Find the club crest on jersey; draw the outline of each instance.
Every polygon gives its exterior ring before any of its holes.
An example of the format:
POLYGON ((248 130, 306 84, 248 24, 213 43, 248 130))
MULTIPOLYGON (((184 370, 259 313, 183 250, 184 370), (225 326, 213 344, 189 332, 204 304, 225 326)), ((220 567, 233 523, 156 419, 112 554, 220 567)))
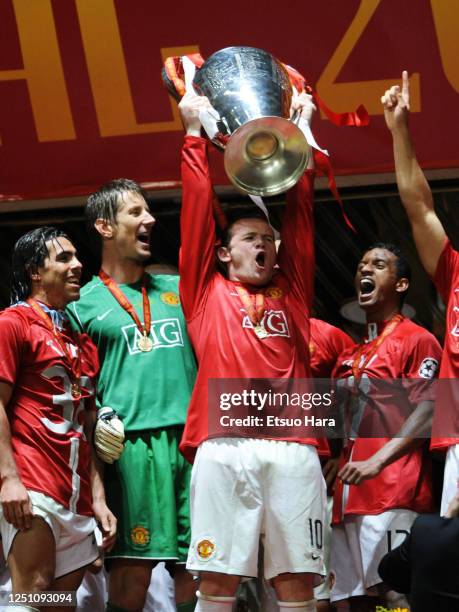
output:
POLYGON ((215 543, 210 539, 203 539, 198 542, 196 546, 196 550, 198 555, 201 560, 208 560, 214 555, 216 548, 215 543))
POLYGON ((148 529, 141 526, 137 526, 131 529, 131 540, 134 545, 141 546, 147 546, 150 541, 150 534, 148 529))
MULTIPOLYGON (((183 347, 184 345, 180 322, 178 318, 168 318, 166 319, 156 320, 151 323, 150 337, 153 343, 153 350, 164 348, 183 347)), ((122 327, 121 330, 125 339, 129 353, 132 355, 142 353, 138 347, 138 342, 142 335, 135 324, 122 327)))
MULTIPOLYGON (((266 331, 266 337, 277 336, 290 337, 288 323, 284 312, 280 310, 267 310, 261 322, 261 327, 266 331)), ((243 328, 248 328, 252 329, 253 325, 248 315, 245 315, 242 323, 243 328)))
POLYGON ((272 299, 278 299, 282 297, 283 296, 283 292, 281 288, 277 286, 271 286, 267 288, 265 292, 265 296, 272 299))
POLYGON ((163 292, 160 297, 162 301, 166 304, 170 306, 174 306, 178 307, 180 304, 180 300, 178 294, 177 294, 173 292, 163 292))
POLYGON ((422 378, 429 379, 433 379, 438 369, 439 364, 437 360, 431 357, 428 357, 423 360, 419 369, 419 376, 422 378))

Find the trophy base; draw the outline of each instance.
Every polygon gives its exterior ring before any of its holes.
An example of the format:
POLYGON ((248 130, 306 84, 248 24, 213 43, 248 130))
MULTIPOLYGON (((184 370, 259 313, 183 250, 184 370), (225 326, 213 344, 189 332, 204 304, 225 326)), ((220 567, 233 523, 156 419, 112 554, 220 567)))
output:
POLYGON ((297 183, 306 168, 311 152, 305 137, 300 128, 289 120, 281 117, 271 116, 251 120, 240 127, 232 134, 226 145, 224 160, 225 170, 232 183, 242 191, 252 195, 271 196, 284 192, 297 183))

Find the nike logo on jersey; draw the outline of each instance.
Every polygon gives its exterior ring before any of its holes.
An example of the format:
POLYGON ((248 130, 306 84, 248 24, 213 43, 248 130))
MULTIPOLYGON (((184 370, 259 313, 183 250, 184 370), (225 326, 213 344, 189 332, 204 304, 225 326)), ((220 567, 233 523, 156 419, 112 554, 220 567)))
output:
POLYGON ((98 315, 97 318, 98 321, 103 321, 113 309, 112 307, 111 309, 110 309, 101 315, 98 315))

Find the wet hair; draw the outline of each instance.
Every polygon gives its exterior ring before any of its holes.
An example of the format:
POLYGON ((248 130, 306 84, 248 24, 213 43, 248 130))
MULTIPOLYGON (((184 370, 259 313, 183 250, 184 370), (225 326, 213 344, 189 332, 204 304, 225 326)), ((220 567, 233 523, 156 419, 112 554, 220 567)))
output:
MULTIPOLYGON (((362 255, 373 249, 383 249, 390 252, 396 256, 396 279, 407 278, 409 282, 411 279, 411 267, 406 257, 399 247, 392 243, 381 242, 377 242, 366 248, 362 255)), ((400 302, 402 306, 403 304, 409 289, 400 294, 400 302)))
POLYGON ((64 231, 55 227, 45 226, 30 231, 19 238, 13 248, 11 271, 11 283, 10 300, 11 304, 27 299, 30 295, 32 290, 32 285, 31 274, 36 272, 39 267, 43 266, 46 258, 50 256, 46 243, 51 240, 62 238, 70 239, 64 231))
POLYGON ((139 184, 134 181, 123 178, 119 178, 111 181, 103 185, 95 192, 89 196, 86 205, 85 210, 87 229, 92 241, 99 251, 101 250, 102 242, 100 234, 95 227, 95 223, 98 218, 114 225, 116 224, 116 218, 123 194, 129 192, 140 195, 146 200, 146 194, 139 184))

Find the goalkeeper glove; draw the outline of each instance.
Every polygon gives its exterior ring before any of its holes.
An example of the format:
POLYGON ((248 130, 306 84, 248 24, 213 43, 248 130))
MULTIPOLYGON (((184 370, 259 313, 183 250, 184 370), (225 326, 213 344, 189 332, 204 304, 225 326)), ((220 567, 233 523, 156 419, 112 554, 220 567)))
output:
POLYGON ((94 443, 97 455, 103 462, 111 464, 120 457, 123 451, 124 447, 123 443, 125 438, 123 424, 113 409, 108 407, 103 407, 97 411, 97 419, 94 432, 94 443))

